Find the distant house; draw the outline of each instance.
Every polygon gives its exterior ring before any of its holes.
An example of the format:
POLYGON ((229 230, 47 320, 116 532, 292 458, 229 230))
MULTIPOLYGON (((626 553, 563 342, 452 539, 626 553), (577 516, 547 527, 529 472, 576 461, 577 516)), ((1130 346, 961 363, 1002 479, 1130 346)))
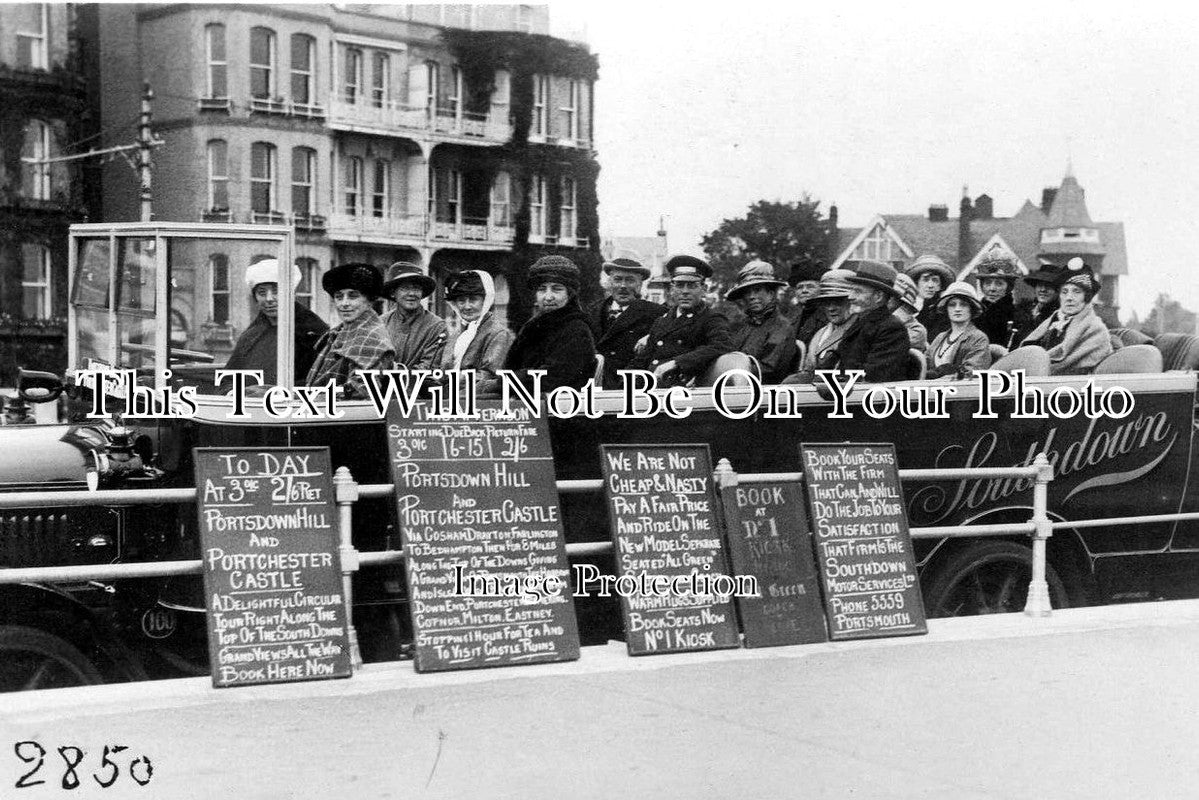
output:
MULTIPOLYGON (((949 218, 947 205, 930 205, 927 215, 878 214, 863 228, 837 228, 837 255, 830 267, 837 268, 865 258, 886 261, 900 269, 924 253, 936 255, 957 271, 960 279, 970 276, 979 260, 994 249, 1014 254, 1023 273, 1035 270, 1043 263, 1063 264, 1076 255, 1083 257, 1102 277, 1103 283, 1098 300, 1111 311, 1104 316, 1116 317, 1118 305, 1120 278, 1128 273, 1123 222, 1093 222, 1088 212, 1083 188, 1069 171, 1058 188, 1044 188, 1040 207, 1027 200, 1012 217, 994 217, 992 198, 984 193, 971 202, 968 196, 961 199, 958 218, 949 218)), ((1027 286, 1017 287, 1021 294, 1031 293, 1027 286)))

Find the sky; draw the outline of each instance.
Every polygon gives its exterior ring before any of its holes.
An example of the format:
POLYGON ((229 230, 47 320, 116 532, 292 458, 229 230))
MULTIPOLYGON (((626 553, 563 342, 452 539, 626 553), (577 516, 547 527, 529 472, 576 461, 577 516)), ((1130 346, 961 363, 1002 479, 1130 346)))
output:
POLYGON ((792 201, 804 194, 838 207, 842 227, 860 227, 877 213, 926 213, 930 203, 948 204, 954 216, 965 185, 971 197, 986 193, 994 198, 996 216, 1012 216, 1027 198, 1039 204, 1042 188, 1058 185, 1071 162, 1095 221, 1124 221, 1130 272, 1121 287, 1121 311, 1146 314, 1160 291, 1199 311, 1199 231, 1199 9, 1148 3, 757 3, 593 2, 559 0, 550 4, 555 31, 581 30, 601 61, 596 96, 596 146, 601 167, 599 192, 602 235, 653 236, 663 215, 672 251, 700 253, 699 238, 759 199, 792 201))

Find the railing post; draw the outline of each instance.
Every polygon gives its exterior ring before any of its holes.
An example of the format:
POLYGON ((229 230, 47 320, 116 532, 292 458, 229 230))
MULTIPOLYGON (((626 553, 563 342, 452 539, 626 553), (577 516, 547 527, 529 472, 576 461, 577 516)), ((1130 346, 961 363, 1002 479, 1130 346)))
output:
POLYGON ((731 463, 726 457, 719 460, 714 472, 714 482, 716 486, 722 489, 728 487, 736 487, 738 484, 738 475, 732 468, 731 463))
POLYGON ((1047 504, 1048 484, 1053 478, 1053 467, 1043 452, 1034 458, 1033 466, 1037 468, 1034 489, 1032 522, 1035 526, 1032 547, 1032 577, 1029 585, 1026 605, 1024 611, 1025 615, 1033 617, 1046 617, 1051 615, 1052 611, 1046 578, 1046 541, 1052 534, 1052 525, 1047 514, 1047 504))
POLYGON ((359 569, 359 555, 352 543, 352 516, 353 504, 359 499, 359 488, 347 467, 342 466, 337 469, 333 478, 336 504, 338 508, 339 550, 342 574, 344 599, 352 668, 358 671, 362 666, 361 653, 352 614, 352 575, 359 569))

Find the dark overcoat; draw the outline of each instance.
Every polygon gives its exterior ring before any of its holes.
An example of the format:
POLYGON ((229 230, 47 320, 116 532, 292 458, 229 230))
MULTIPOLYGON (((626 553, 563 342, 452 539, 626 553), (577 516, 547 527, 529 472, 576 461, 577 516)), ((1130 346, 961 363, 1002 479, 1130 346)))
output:
POLYGON ((603 388, 618 388, 620 384, 616 374, 616 370, 625 369, 634 356, 636 343, 647 335, 654 320, 668 311, 665 306, 638 298, 633 299, 622 313, 614 320, 609 319, 611 297, 592 305, 587 314, 587 319, 595 339, 596 351, 604 357, 603 388))
POLYGON ((859 315, 843 336, 836 350, 836 365, 821 365, 822 368, 835 368, 843 370, 865 370, 863 381, 872 383, 905 380, 909 359, 909 338, 906 326, 883 305, 859 315))
POLYGON ((679 313, 677 308, 655 320, 651 326, 645 350, 630 362, 628 368, 653 371, 657 366, 670 360, 677 363, 677 382, 685 382, 702 374, 719 356, 732 351, 727 322, 724 316, 705 306, 679 313))
POLYGON ((568 386, 580 389, 595 372, 595 346, 590 327, 576 300, 571 299, 567 305, 532 318, 521 328, 508 351, 503 367, 512 371, 527 387, 533 384, 527 370, 547 370, 541 382, 542 392, 548 392, 560 386, 568 386))
POLYGON ((1009 294, 994 303, 983 302, 984 312, 973 320, 974 325, 986 335, 990 343, 1008 347, 1016 332, 1025 326, 1025 318, 1023 310, 1017 310, 1011 294, 1009 294))

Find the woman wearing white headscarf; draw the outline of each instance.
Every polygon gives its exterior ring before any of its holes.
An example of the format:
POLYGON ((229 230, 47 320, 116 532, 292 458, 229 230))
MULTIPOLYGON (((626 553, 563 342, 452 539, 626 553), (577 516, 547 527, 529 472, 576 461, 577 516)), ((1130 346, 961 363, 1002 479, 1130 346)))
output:
POLYGON ((458 319, 460 330, 450 336, 446 343, 441 364, 443 370, 476 370, 476 382, 496 378, 498 370, 503 366, 515 334, 493 317, 492 310, 495 299, 494 282, 490 274, 480 270, 467 270, 450 276, 446 281, 446 298, 458 319))

